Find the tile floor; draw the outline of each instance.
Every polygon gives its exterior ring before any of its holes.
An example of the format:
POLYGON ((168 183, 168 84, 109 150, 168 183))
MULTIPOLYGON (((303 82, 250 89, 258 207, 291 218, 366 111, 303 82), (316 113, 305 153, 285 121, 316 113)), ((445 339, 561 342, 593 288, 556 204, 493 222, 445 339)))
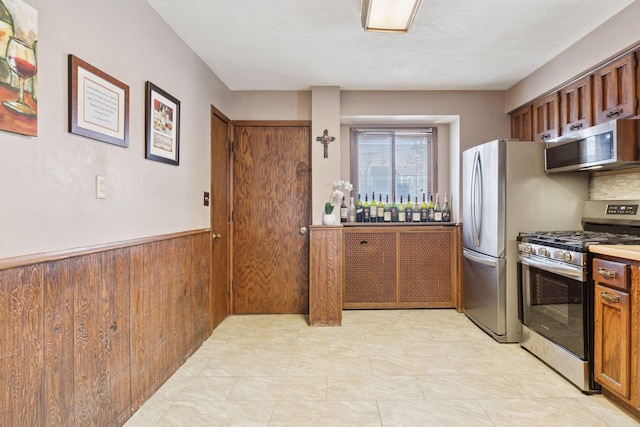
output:
POLYGON ((248 315, 228 317, 201 347, 126 423, 125 427, 204 426, 574 426, 639 426, 635 422, 601 396, 586 396, 561 377, 516 344, 498 344, 455 310, 349 310, 343 312, 343 327, 308 327, 306 315, 248 315))

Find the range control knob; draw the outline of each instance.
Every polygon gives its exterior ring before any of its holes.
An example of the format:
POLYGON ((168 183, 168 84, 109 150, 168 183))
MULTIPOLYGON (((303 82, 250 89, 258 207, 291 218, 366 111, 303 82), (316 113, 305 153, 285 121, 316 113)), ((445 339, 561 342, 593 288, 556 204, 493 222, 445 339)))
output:
POLYGON ((570 252, 564 251, 555 251, 553 257, 556 259, 564 261, 571 261, 573 258, 572 254, 570 252))
POLYGON ((549 250, 543 247, 542 247, 537 249, 537 254, 541 256, 548 256, 549 254, 549 250))
POLYGON ((528 244, 524 243, 519 243, 518 246, 519 251, 525 253, 531 253, 533 250, 532 246, 528 244))

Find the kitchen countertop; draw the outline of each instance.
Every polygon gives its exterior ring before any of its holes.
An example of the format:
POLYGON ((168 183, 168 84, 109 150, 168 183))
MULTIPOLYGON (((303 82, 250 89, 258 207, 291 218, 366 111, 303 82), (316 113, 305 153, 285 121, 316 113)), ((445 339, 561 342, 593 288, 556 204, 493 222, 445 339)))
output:
POLYGON ((592 245, 588 247, 590 252, 600 254, 618 257, 638 261, 640 261, 640 245, 592 245))

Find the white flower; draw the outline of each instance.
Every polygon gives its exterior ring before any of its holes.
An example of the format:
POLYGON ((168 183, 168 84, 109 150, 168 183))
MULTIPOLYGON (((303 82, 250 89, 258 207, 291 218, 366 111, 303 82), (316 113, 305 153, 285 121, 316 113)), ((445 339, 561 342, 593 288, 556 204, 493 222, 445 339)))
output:
POLYGON ((345 180, 335 181, 332 187, 332 191, 329 198, 329 201, 325 203, 325 214, 332 214, 336 201, 340 201, 345 195, 345 191, 350 192, 353 188, 352 184, 345 180))

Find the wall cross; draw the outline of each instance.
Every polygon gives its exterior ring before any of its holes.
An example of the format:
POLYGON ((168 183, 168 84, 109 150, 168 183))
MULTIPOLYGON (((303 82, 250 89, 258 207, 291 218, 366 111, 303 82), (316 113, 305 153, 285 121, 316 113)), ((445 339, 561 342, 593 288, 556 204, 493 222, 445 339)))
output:
POLYGON ((321 142, 323 144, 324 154, 324 158, 328 158, 328 144, 336 139, 334 138, 336 137, 328 136, 328 131, 329 130, 325 129, 322 136, 317 137, 316 140, 317 141, 321 142))

